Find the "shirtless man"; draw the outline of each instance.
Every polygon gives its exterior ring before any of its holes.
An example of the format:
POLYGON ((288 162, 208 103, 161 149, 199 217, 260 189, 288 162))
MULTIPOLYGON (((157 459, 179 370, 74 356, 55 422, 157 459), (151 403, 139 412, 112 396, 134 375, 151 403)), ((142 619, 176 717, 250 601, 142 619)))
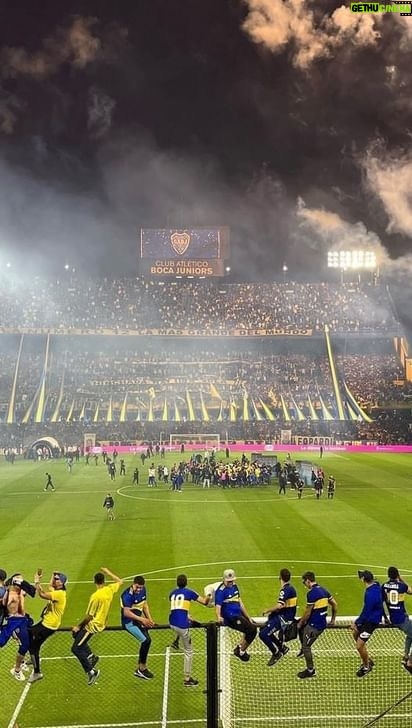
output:
POLYGON ((10 671, 15 680, 24 681, 25 679, 22 669, 25 654, 29 649, 29 627, 32 623, 31 618, 26 615, 24 605, 24 598, 26 593, 34 597, 35 591, 33 586, 24 580, 21 574, 15 574, 6 582, 7 588, 2 600, 6 613, 6 621, 0 632, 0 647, 4 647, 12 636, 18 641, 19 645, 16 657, 15 667, 10 671))

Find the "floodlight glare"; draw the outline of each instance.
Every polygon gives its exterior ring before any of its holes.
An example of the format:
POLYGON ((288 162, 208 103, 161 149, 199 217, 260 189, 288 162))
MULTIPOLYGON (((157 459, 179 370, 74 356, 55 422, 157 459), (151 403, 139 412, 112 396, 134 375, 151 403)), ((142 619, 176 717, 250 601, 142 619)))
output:
POLYGON ((329 268, 338 268, 342 270, 352 269, 355 270, 367 269, 371 270, 377 267, 376 253, 372 250, 356 249, 351 250, 338 250, 328 251, 327 258, 327 264, 329 268))

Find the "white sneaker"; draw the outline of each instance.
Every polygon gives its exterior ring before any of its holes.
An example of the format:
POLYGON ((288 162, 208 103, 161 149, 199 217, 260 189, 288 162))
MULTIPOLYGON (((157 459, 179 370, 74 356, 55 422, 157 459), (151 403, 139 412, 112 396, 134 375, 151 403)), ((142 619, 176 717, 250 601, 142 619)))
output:
POLYGON ((23 662, 20 669, 25 673, 26 673, 30 672, 31 668, 31 665, 29 665, 25 662, 23 662))
POLYGON ((15 668, 12 668, 10 671, 11 674, 16 680, 21 681, 25 681, 25 677, 22 671, 21 670, 17 671, 16 672, 15 668))
POLYGON ((37 673, 33 672, 28 679, 28 682, 32 684, 33 683, 42 679, 43 679, 43 674, 41 673, 37 673))

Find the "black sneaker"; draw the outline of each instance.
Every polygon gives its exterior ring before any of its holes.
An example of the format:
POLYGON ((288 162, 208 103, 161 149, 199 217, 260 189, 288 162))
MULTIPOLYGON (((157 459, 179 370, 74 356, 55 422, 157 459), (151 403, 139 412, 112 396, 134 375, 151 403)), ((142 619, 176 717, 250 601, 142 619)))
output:
POLYGON ((283 647, 282 645, 281 651, 282 655, 286 655, 289 651, 290 648, 288 646, 284 645, 283 647))
POLYGON ((407 664, 406 662, 403 666, 404 666, 405 670, 411 674, 412 674, 412 666, 407 664))
POLYGON ((187 680, 184 680, 184 687, 194 687, 198 685, 199 683, 199 681, 191 677, 187 680))
POLYGON ((244 662, 248 662, 250 659, 250 655, 246 652, 245 652, 242 654, 241 654, 239 645, 234 650, 233 654, 237 657, 242 661, 244 662))
POLYGON ((146 668, 147 669, 141 670, 139 669, 134 672, 134 675, 142 679, 149 680, 153 678, 154 676, 152 672, 146 668))
POLYGON ((179 650, 179 638, 176 638, 170 645, 173 650, 179 650))
POLYGON ((299 658, 303 657, 304 655, 302 647, 297 654, 296 657, 299 658))
POLYGON ((100 674, 100 670, 96 670, 92 669, 88 674, 88 685, 90 686, 94 684, 98 678, 100 674))
POLYGON ((98 655, 93 654, 89 656, 89 663, 93 669, 99 660, 100 659, 98 655))
POLYGON ((277 652, 279 653, 272 654, 271 658, 268 660, 267 665, 268 667, 272 666, 282 657, 282 653, 281 652, 277 652))
POLYGON ((315 669, 309 670, 310 669, 305 669, 297 674, 298 677, 302 679, 315 677, 314 676, 316 675, 315 669))
POLYGON ((363 665, 357 670, 356 675, 360 678, 371 672, 372 668, 372 665, 369 664, 368 666, 363 665))

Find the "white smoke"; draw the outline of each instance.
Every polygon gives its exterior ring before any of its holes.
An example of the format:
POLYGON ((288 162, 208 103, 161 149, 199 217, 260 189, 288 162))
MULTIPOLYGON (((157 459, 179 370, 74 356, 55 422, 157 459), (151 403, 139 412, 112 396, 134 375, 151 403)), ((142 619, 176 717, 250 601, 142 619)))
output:
POLYGON ((249 13, 242 27, 247 32, 253 41, 276 53, 283 52, 288 45, 292 56, 292 62, 297 68, 306 69, 316 60, 333 56, 338 49, 352 47, 357 48, 375 45, 380 37, 379 27, 382 21, 382 14, 352 13, 350 8, 344 5, 334 11, 330 16, 326 14, 317 22, 309 0, 246 0, 249 9, 249 13))
POLYGON ((88 129, 94 138, 101 138, 107 134, 111 127, 113 113, 116 103, 114 99, 102 91, 95 87, 89 88, 88 111, 88 129))
POLYGON ((399 157, 388 155, 383 149, 381 144, 370 148, 364 160, 364 167, 366 171, 368 185, 371 190, 380 200, 385 210, 389 220, 387 228, 388 233, 400 232, 412 238, 412 151, 406 152, 399 157))
POLYGON ((379 266, 384 265, 389 259, 388 253, 382 244, 378 235, 372 231, 368 230, 363 222, 350 223, 342 219, 338 214, 319 208, 308 208, 300 197, 297 203, 297 216, 302 227, 316 235, 320 246, 328 250, 351 250, 355 249, 374 250, 379 266))
POLYGON ((21 47, 4 47, 1 52, 1 75, 6 78, 24 75, 39 79, 43 79, 56 73, 64 63, 69 63, 79 68, 83 68, 96 59, 101 50, 101 41, 92 33, 97 21, 92 18, 75 17, 68 28, 58 30, 51 36, 45 39, 40 50, 32 53, 21 47))

